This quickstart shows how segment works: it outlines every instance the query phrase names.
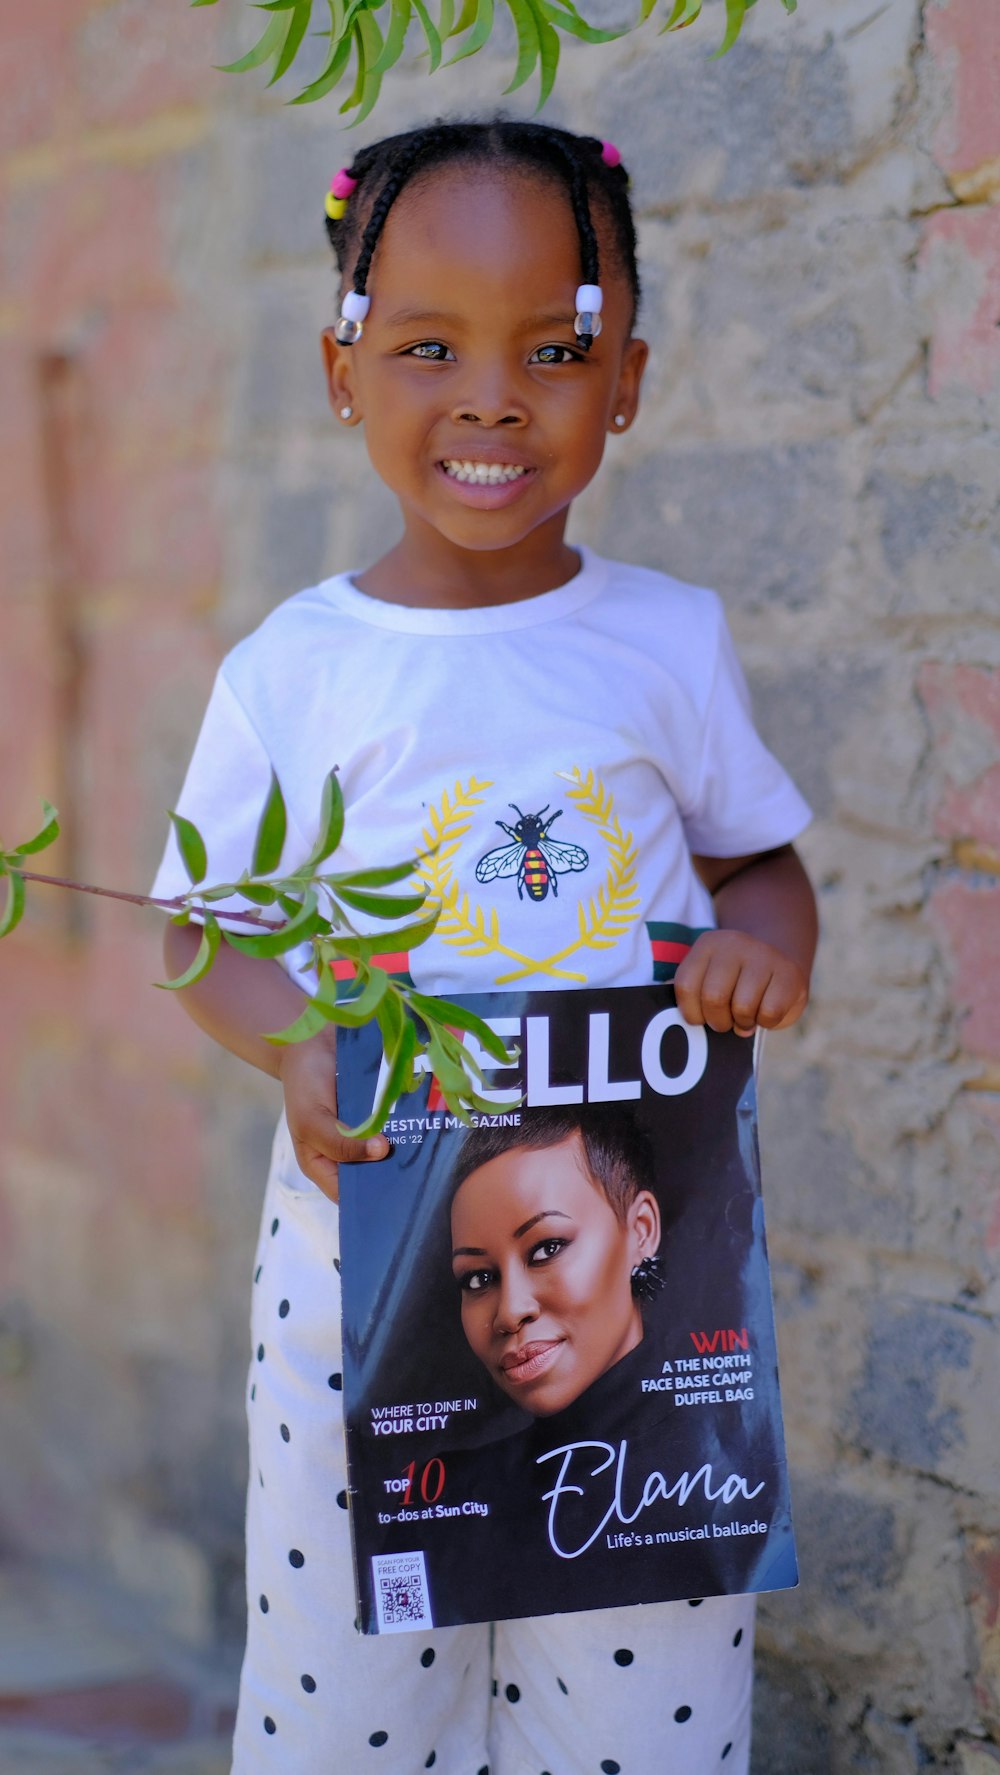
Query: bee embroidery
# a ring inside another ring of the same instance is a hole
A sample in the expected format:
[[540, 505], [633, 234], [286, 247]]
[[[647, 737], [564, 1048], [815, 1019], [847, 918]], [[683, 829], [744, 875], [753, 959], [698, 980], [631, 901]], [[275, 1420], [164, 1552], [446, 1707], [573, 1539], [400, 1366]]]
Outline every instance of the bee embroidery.
[[530, 899], [540, 901], [546, 899], [550, 886], [554, 897], [558, 894], [557, 875], [585, 870], [589, 862], [588, 853], [579, 845], [559, 842], [548, 836], [550, 829], [563, 810], [559, 809], [545, 819], [549, 803], [535, 814], [524, 814], [515, 804], [510, 803], [519, 819], [513, 828], [501, 820], [495, 822], [513, 840], [510, 844], [495, 848], [482, 857], [476, 868], [476, 880], [482, 884], [516, 874], [518, 896], [523, 900], [525, 889]]

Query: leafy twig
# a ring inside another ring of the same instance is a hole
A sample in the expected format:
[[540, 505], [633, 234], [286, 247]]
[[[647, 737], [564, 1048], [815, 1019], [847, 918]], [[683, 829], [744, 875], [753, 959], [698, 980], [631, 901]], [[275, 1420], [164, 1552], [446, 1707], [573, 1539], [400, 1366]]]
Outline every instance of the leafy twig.
[[[313, 34], [328, 39], [329, 50], [322, 71], [290, 101], [295, 104], [314, 103], [346, 83], [347, 93], [340, 106], [341, 114], [353, 113], [352, 124], [364, 120], [377, 103], [384, 75], [398, 62], [412, 33], [422, 42], [430, 73], [474, 54], [488, 44], [497, 24], [497, 0], [438, 0], [435, 16], [426, 0], [255, 0], [258, 9], [269, 15], [263, 34], [247, 53], [222, 68], [223, 72], [244, 73], [271, 64], [270, 85], [291, 70], [313, 22], [314, 11], [330, 16]], [[640, 0], [634, 25], [608, 29], [591, 23], [572, 0], [501, 0], [514, 21], [518, 60], [507, 92], [515, 91], [539, 71], [539, 110], [546, 103], [556, 81], [562, 33], [588, 44], [608, 43], [651, 19], [661, 0]], [[671, 33], [692, 24], [700, 15], [703, 0], [662, 0], [666, 13], [660, 32]], [[757, 0], [725, 0], [726, 28], [717, 55], [724, 55], [738, 39], [746, 14]], [[796, 11], [797, 0], [780, 0], [787, 13]], [[218, 0], [190, 0], [193, 6], [217, 5]]]
[[[421, 1071], [433, 1070], [449, 1110], [464, 1121], [492, 1106], [480, 1093], [482, 1067], [456, 1031], [473, 1035], [483, 1052], [504, 1066], [514, 1058], [485, 1022], [465, 1007], [421, 993], [380, 966], [377, 956], [387, 948], [409, 952], [426, 942], [436, 926], [440, 908], [428, 907], [425, 889], [401, 891], [421, 864], [415, 857], [395, 865], [335, 872], [326, 867], [341, 843], [345, 820], [342, 794], [335, 769], [325, 778], [316, 843], [305, 861], [284, 875], [279, 869], [288, 825], [279, 780], [273, 775], [258, 825], [250, 866], [235, 881], [206, 885], [207, 847], [195, 824], [182, 815], [171, 813], [177, 844], [192, 886], [186, 893], [165, 900], [27, 871], [24, 861], [50, 846], [59, 835], [58, 814], [44, 801], [44, 823], [34, 837], [0, 854], [0, 875], [8, 888], [0, 919], [0, 938], [12, 933], [24, 915], [26, 882], [36, 882], [168, 910], [176, 924], [200, 923], [203, 934], [194, 960], [180, 977], [158, 984], [173, 992], [195, 984], [209, 972], [223, 943], [257, 959], [275, 958], [306, 944], [311, 948], [310, 965], [317, 977], [317, 989], [294, 1024], [265, 1038], [280, 1045], [308, 1039], [329, 1024], [356, 1027], [375, 1019], [381, 1032], [387, 1064], [384, 1087], [370, 1117], [351, 1133], [361, 1138], [382, 1128], [398, 1097], [414, 1090]], [[352, 917], [356, 912], [390, 926], [378, 933], [356, 930]], [[346, 996], [337, 981], [335, 963], [349, 961], [354, 973]], [[225, 904], [236, 897], [262, 908], [277, 908], [280, 918]], [[234, 922], [252, 928], [242, 934], [226, 928]]]

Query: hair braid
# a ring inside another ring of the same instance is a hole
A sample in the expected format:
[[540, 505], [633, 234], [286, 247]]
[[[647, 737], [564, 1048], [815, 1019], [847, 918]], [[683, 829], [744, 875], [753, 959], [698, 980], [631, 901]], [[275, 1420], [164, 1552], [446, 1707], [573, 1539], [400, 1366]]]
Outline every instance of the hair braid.
[[438, 126], [429, 126], [413, 133], [404, 151], [400, 154], [374, 202], [363, 233], [353, 273], [353, 287], [360, 295], [365, 293], [371, 260], [392, 204], [419, 164], [435, 147], [441, 132]]

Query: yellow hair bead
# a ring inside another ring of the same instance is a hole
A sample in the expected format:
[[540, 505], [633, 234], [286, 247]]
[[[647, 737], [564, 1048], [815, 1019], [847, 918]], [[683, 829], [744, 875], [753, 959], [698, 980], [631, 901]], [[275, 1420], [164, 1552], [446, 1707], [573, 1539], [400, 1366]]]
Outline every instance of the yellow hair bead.
[[334, 197], [333, 193], [328, 191], [325, 201], [326, 214], [332, 220], [340, 220], [344, 215], [347, 208], [347, 199]]

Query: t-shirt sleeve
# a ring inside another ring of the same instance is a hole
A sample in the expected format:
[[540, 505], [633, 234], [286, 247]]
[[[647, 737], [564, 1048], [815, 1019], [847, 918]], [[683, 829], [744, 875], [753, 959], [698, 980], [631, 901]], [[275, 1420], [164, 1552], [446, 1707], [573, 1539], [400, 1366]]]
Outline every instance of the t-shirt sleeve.
[[783, 767], [765, 746], [754, 728], [750, 695], [721, 609], [715, 666], [705, 711], [702, 750], [694, 793], [682, 815], [687, 841], [694, 854], [724, 858], [756, 853], [790, 843], [809, 824], [811, 810]]
[[[226, 678], [224, 665], [217, 676], [175, 811], [195, 823], [205, 842], [208, 856], [207, 886], [234, 880], [251, 865], [255, 836], [271, 780], [271, 763], [261, 739]], [[187, 891], [190, 884], [171, 823], [164, 853], [151, 891], [154, 896], [168, 898]], [[220, 908], [247, 906], [251, 903], [236, 898], [222, 902]]]

